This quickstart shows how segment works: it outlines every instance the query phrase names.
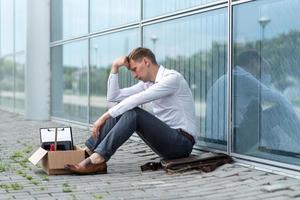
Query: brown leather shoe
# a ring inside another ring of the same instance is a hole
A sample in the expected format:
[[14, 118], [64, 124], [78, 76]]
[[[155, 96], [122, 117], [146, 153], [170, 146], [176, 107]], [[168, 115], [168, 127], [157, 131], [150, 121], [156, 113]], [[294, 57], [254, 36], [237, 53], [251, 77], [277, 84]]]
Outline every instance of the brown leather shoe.
[[89, 174], [106, 174], [107, 172], [107, 167], [106, 163], [94, 164], [92, 163], [90, 158], [87, 158], [79, 164], [67, 164], [63, 167], [66, 167], [64, 168], [76, 174], [86, 175]]

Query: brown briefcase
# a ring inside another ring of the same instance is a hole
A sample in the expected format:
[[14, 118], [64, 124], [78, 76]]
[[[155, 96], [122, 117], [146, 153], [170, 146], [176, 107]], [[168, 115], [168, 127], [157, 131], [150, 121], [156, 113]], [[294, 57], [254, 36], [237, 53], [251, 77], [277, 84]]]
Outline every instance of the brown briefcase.
[[231, 157], [225, 154], [221, 153], [217, 153], [207, 152], [208, 153], [203, 153], [199, 155], [192, 155], [188, 157], [184, 158], [175, 159], [169, 160], [164, 159], [159, 162], [149, 162], [140, 167], [142, 171], [163, 169], [167, 172], [169, 173], [173, 173], [182, 172], [190, 170], [199, 170], [205, 172], [210, 172], [216, 169], [217, 167], [227, 163], [232, 163], [232, 160], [233, 161]]

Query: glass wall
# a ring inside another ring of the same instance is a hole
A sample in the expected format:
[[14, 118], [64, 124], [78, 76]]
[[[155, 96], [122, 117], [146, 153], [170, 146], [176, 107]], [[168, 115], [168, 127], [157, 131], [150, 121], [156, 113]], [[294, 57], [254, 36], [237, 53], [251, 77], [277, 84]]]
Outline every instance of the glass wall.
[[300, 81], [300, 23], [299, 16], [300, 2], [297, 0], [267, 0], [247, 3], [234, 6], [234, 50], [233, 83], [234, 91], [233, 95], [234, 101], [234, 151], [238, 153], [274, 160], [287, 163], [300, 164], [300, 87], [299, 89]]
[[11, 111], [23, 113], [25, 108], [24, 107], [25, 102], [24, 97], [24, 92], [25, 88], [24, 83], [25, 58], [26, 28], [26, 0], [0, 0], [0, 108]]
[[22, 53], [15, 55], [15, 111], [20, 112], [24, 112], [25, 108], [25, 55]]
[[88, 20], [88, 0], [51, 0], [51, 41], [61, 40], [65, 39], [69, 39], [73, 37], [82, 35], [88, 33], [88, 29], [89, 25]]
[[13, 57], [11, 56], [5, 56], [7, 57], [3, 57], [0, 62], [1, 72], [1, 83], [0, 81], [1, 87], [1, 99], [0, 104], [1, 102], [1, 107], [7, 110], [12, 111], [13, 111], [14, 107], [14, 64]]
[[196, 6], [200, 6], [222, 1], [222, 0], [173, 0], [162, 0], [164, 1], [158, 0], [143, 0], [143, 18], [145, 19], [171, 13], [175, 11], [178, 11], [194, 7]]
[[[112, 34], [105, 35], [98, 37], [92, 38], [90, 42], [90, 123], [92, 123], [106, 111], [108, 106], [106, 99], [107, 79], [109, 75], [112, 63], [115, 59], [119, 57], [124, 55], [128, 55], [131, 50], [139, 45], [139, 32], [136, 28], [131, 30], [123, 31]], [[126, 68], [121, 68], [120, 73], [120, 87], [124, 87], [129, 85], [130, 83], [134, 83], [133, 78]]]
[[143, 38], [144, 46], [153, 50], [157, 55], [158, 62], [168, 68], [172, 68], [182, 73], [189, 84], [194, 96], [199, 129], [199, 144], [226, 150], [226, 134], [227, 130], [226, 119], [226, 88], [225, 84], [227, 67], [226, 55], [227, 43], [227, 28], [226, 24], [227, 14], [227, 9], [221, 9], [210, 12], [203, 13], [161, 23], [145, 26]]
[[[166, 0], [162, 1], [144, 0], [51, 0], [51, 67], [52, 72], [51, 91], [52, 116], [85, 123], [93, 123], [109, 106], [106, 100], [106, 84], [113, 60], [122, 55], [127, 55], [134, 47], [143, 46], [152, 49], [161, 65], [181, 72], [188, 82], [194, 96], [198, 127], [197, 148], [204, 149], [227, 151], [235, 156], [255, 160], [259, 158], [290, 164], [298, 167], [300, 163], [299, 135], [300, 121], [299, 62], [300, 20], [297, 12], [300, 8], [299, 0], [283, 0], [237, 1], [231, 0], [232, 4], [225, 0]], [[125, 68], [120, 73], [120, 86], [125, 87], [136, 82]], [[17, 60], [17, 56], [8, 55], [0, 60], [3, 65], [9, 65], [8, 59]], [[233, 6], [232, 15], [228, 15], [228, 6]], [[231, 142], [227, 142], [228, 135], [234, 137]], [[15, 77], [19, 69], [15, 68], [12, 72]], [[9, 45], [5, 45], [6, 51], [9, 51]], [[233, 119], [227, 119], [230, 113]], [[14, 88], [18, 85], [14, 80]], [[233, 110], [227, 110], [231, 105]], [[229, 38], [233, 39], [229, 45]], [[2, 84], [1, 91], [5, 91]], [[229, 148], [226, 144], [233, 144]], [[3, 42], [0, 48], [4, 48]], [[228, 81], [231, 76], [232, 82]]]
[[140, 18], [140, 9], [141, 5], [140, 4], [141, 0], [131, 0], [127, 1], [121, 0], [90, 0], [90, 12], [91, 28], [91, 32], [94, 32], [100, 30], [116, 27], [116, 26], [125, 25], [129, 23], [139, 22]]
[[52, 80], [51, 96], [52, 114], [53, 116], [86, 123], [88, 122], [88, 77], [88, 40], [70, 43], [52, 48], [51, 52], [52, 70], [51, 68]]
[[14, 49], [14, 1], [10, 1], [2, 0], [0, 2], [0, 12], [1, 12], [0, 16], [1, 28], [1, 32], [0, 36], [1, 40], [0, 44], [1, 48], [0, 55], [4, 55], [13, 53]]

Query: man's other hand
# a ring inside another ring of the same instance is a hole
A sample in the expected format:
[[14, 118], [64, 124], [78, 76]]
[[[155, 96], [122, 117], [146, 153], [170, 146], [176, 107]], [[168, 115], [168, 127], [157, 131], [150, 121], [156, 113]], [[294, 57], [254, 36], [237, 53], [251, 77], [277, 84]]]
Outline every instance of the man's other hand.
[[128, 68], [129, 66], [129, 61], [127, 56], [123, 56], [121, 57], [120, 57], [115, 60], [114, 61], [112, 65], [111, 73], [118, 73], [120, 67], [125, 66]]
[[104, 113], [99, 119], [98, 117], [98, 120], [94, 122], [92, 129], [92, 136], [94, 139], [95, 141], [98, 138], [101, 132], [102, 127], [105, 125], [106, 121], [110, 116], [108, 112]]

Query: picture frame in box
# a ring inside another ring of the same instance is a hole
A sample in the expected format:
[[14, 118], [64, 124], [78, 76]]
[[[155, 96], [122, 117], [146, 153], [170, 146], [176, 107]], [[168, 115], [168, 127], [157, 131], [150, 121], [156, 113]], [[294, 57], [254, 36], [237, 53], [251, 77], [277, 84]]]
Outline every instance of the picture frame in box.
[[74, 150], [73, 138], [72, 133], [72, 128], [70, 127], [48, 127], [46, 128], [40, 128], [40, 137], [41, 147], [46, 150], [51, 150], [51, 145], [55, 145], [55, 149], [53, 150]]

